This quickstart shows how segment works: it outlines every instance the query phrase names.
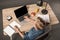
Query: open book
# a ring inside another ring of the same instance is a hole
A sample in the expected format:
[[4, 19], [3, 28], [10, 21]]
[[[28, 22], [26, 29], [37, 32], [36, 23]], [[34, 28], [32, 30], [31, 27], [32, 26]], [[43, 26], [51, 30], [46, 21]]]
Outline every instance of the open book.
[[19, 28], [22, 26], [15, 21], [13, 21], [13, 22], [8, 25], [10, 26], [8, 26], [4, 29], [3, 30], [8, 36], [12, 36], [15, 32], [14, 27], [17, 26]]
[[50, 23], [50, 19], [49, 14], [44, 15], [38, 14], [36, 16], [41, 18], [46, 22]]

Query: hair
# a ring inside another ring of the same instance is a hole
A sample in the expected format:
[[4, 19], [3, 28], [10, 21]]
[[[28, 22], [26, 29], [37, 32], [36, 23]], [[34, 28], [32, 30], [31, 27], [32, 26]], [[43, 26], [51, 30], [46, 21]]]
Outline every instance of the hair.
[[39, 21], [43, 23], [43, 25], [45, 25], [45, 21], [41, 18], [39, 17], [36, 19], [41, 20]]
[[50, 23], [44, 21], [42, 18], [38, 17], [37, 19], [39, 19], [41, 23], [45, 26], [46, 26]]
[[36, 27], [39, 29], [43, 29], [44, 27], [44, 25], [40, 17], [37, 18]]

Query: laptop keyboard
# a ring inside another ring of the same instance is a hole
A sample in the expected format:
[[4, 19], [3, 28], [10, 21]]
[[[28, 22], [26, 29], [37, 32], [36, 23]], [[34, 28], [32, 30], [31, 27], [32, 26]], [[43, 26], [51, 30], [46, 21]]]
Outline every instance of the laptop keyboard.
[[24, 16], [26, 16], [30, 17], [28, 13], [26, 13], [26, 14], [18, 18], [18, 19], [20, 22], [24, 20]]

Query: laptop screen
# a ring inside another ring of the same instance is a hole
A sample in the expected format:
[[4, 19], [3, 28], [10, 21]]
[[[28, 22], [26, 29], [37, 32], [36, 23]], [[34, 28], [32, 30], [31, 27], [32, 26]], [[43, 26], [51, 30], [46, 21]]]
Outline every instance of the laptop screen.
[[21, 17], [22, 16], [27, 13], [28, 13], [27, 7], [25, 6], [22, 7], [15, 10], [14, 11], [17, 18]]

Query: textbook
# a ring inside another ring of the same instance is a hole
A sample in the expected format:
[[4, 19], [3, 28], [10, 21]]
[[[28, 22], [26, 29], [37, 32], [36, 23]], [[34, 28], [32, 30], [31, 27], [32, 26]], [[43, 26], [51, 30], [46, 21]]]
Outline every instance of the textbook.
[[3, 30], [8, 36], [12, 36], [15, 32], [14, 27], [17, 26], [19, 28], [22, 26], [15, 21], [14, 21], [12, 22], [5, 28]]

